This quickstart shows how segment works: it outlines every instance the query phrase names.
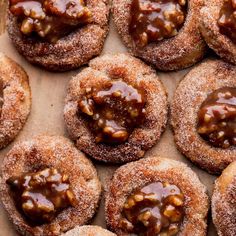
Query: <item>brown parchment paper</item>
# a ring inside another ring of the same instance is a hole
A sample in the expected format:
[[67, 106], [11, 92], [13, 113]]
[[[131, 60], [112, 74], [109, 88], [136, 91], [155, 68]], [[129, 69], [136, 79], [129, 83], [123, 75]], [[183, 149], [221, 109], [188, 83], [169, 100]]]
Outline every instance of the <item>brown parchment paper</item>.
[[[63, 73], [52, 73], [31, 65], [20, 55], [17, 52], [9, 40], [7, 33], [0, 35], [0, 51], [1, 51], [16, 61], [25, 69], [29, 76], [30, 84], [32, 91], [32, 106], [31, 113], [26, 124], [14, 142], [4, 149], [0, 151], [0, 161], [1, 165], [4, 156], [16, 142], [30, 138], [39, 134], [51, 134], [68, 136], [65, 127], [63, 116], [64, 101], [67, 85], [72, 76], [79, 72], [79, 70]], [[198, 175], [200, 179], [207, 187], [209, 192], [209, 196], [211, 196], [215, 176], [210, 175], [206, 172], [201, 170], [195, 166], [178, 152], [175, 146], [169, 125], [156, 146], [146, 153], [146, 157], [157, 155], [181, 161], [188, 164]], [[181, 71], [168, 73], [163, 73], [157, 72], [166, 87], [169, 94], [169, 101], [171, 102], [173, 93], [179, 81], [189, 70], [189, 69]], [[126, 48], [123, 46], [111, 20], [110, 27], [110, 31], [102, 54], [107, 53], [126, 52]], [[0, 236], [13, 236], [18, 235], [14, 230], [12, 225], [8, 220], [6, 214], [0, 205]], [[99, 175], [104, 187], [106, 186], [114, 171], [118, 166], [105, 165], [94, 161]], [[104, 197], [102, 199], [99, 210], [91, 224], [99, 225], [105, 228], [104, 211]], [[209, 229], [208, 235], [212, 236], [216, 234], [214, 227], [209, 216]]]

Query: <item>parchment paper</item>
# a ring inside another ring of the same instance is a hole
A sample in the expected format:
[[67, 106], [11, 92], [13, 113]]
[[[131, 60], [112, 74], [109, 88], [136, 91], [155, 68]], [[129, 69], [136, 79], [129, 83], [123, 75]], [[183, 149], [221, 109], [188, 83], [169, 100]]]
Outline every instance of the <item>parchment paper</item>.
[[[0, 162], [2, 165], [2, 160], [4, 156], [17, 141], [29, 139], [39, 134], [51, 134], [68, 136], [65, 127], [63, 116], [64, 101], [67, 85], [72, 76], [79, 72], [79, 70], [63, 73], [51, 73], [30, 64], [21, 56], [17, 52], [11, 43], [6, 33], [0, 36], [0, 50], [20, 64], [25, 69], [29, 76], [31, 89], [32, 89], [32, 106], [31, 113], [26, 124], [14, 142], [4, 149], [0, 151]], [[215, 176], [210, 175], [206, 172], [201, 170], [195, 166], [178, 152], [175, 146], [172, 133], [168, 124], [167, 128], [156, 146], [146, 153], [146, 156], [153, 156], [157, 155], [181, 161], [188, 164], [198, 175], [200, 179], [207, 187], [209, 192], [209, 196], [211, 196]], [[107, 53], [126, 52], [126, 48], [122, 44], [121, 40], [115, 30], [113, 23], [111, 22], [110, 27], [110, 31], [102, 54]], [[161, 73], [157, 72], [166, 87], [169, 94], [169, 101], [171, 102], [172, 96], [178, 82], [189, 70], [189, 69], [181, 71], [168, 73]], [[0, 236], [11, 236], [18, 235], [14, 230], [12, 225], [8, 220], [6, 214], [0, 205]], [[105, 187], [117, 166], [105, 165], [101, 163], [95, 162], [101, 181]], [[104, 212], [104, 199], [102, 199], [99, 210], [91, 223], [105, 227]], [[216, 233], [209, 217], [209, 231], [208, 235], [212, 236], [217, 234]]]

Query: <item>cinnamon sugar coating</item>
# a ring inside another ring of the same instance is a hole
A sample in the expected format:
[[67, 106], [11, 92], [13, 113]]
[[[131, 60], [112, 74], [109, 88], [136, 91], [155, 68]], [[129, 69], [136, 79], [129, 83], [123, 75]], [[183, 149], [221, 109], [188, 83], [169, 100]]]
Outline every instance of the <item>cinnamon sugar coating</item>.
[[8, 11], [8, 30], [9, 36], [16, 48], [26, 59], [32, 63], [53, 71], [64, 71], [77, 68], [87, 63], [91, 58], [100, 54], [102, 50], [108, 31], [108, 21], [109, 13], [108, 0], [87, 0], [87, 6], [92, 14], [92, 21], [84, 26], [80, 27], [68, 35], [62, 38], [55, 43], [49, 43], [34, 39], [34, 38], [25, 36], [21, 33], [17, 23], [17, 19]]
[[206, 100], [207, 96], [217, 89], [225, 87], [235, 87], [236, 81], [236, 67], [219, 60], [207, 60], [207, 61], [199, 65], [190, 71], [180, 83], [177, 88], [171, 107], [171, 122], [173, 129], [175, 142], [180, 152], [181, 152], [194, 163], [211, 173], [219, 173], [233, 161], [236, 160], [236, 152], [235, 145], [225, 149], [214, 147], [202, 138], [197, 132], [198, 112], [203, 102]]
[[219, 236], [232, 236], [236, 235], [236, 226], [235, 228], [236, 222], [236, 162], [233, 162], [224, 170], [221, 176], [217, 179], [215, 183], [214, 190], [212, 198], [212, 217]]
[[[122, 54], [112, 55], [108, 54], [92, 60], [89, 64], [89, 67], [83, 70], [70, 81], [66, 98], [64, 110], [64, 117], [68, 132], [72, 140], [74, 140], [78, 149], [83, 151], [95, 159], [112, 163], [121, 163], [139, 159], [143, 157], [146, 151], [149, 149], [159, 140], [162, 133], [165, 128], [167, 120], [167, 95], [164, 87], [154, 71], [149, 67], [137, 59], [132, 57], [127, 54]], [[86, 88], [90, 88], [111, 81], [117, 81], [117, 79], [122, 80], [135, 86], [139, 87], [146, 92], [146, 102], [145, 109], [146, 111], [143, 123], [134, 129], [126, 142], [118, 145], [111, 145], [95, 142], [95, 136], [86, 123], [84, 119], [78, 112], [78, 101], [83, 94]]]
[[0, 52], [0, 78], [2, 82], [3, 94], [3, 102], [1, 111], [0, 126], [0, 149], [1, 149], [8, 145], [17, 135], [23, 127], [27, 119], [30, 112], [31, 104], [31, 92], [29, 84], [28, 76], [22, 67], [12, 60]]
[[203, 36], [209, 47], [215, 51], [220, 57], [227, 61], [231, 63], [236, 64], [236, 46], [231, 39], [224, 34], [221, 33], [220, 30], [218, 22], [220, 15], [220, 11], [225, 1], [221, 0], [206, 0], [204, 6], [200, 11], [201, 15], [199, 18], [201, 19], [200, 26], [200, 30]]
[[135, 44], [129, 32], [130, 13], [130, 9], [132, 0], [113, 0], [112, 4], [112, 8], [113, 18], [118, 31], [124, 43], [133, 55], [143, 59], [145, 61], [152, 64], [159, 69], [165, 71], [181, 69], [188, 67], [194, 64], [202, 59], [205, 53], [206, 49], [206, 44], [203, 39], [198, 28], [199, 26], [199, 17], [200, 9], [203, 5], [203, 0], [188, 0], [188, 10], [184, 25], [182, 27], [176, 36], [159, 42], [149, 44], [143, 48], [138, 48]]
[[64, 236], [96, 236], [113, 236], [117, 235], [113, 233], [100, 227], [101, 226], [89, 225], [88, 226], [84, 226], [76, 227], [73, 229], [64, 234]]
[[[90, 161], [80, 152], [79, 152], [69, 140], [63, 137], [57, 136], [39, 136], [28, 141], [20, 142], [13, 147], [4, 159], [0, 183], [1, 188], [0, 192], [1, 200], [10, 220], [12, 221], [17, 231], [23, 235], [59, 235], [78, 225], [86, 224], [93, 216], [97, 208], [101, 192], [101, 184], [99, 180], [95, 169]], [[71, 187], [75, 195], [77, 202], [75, 206], [64, 209], [55, 217], [51, 223], [34, 226], [28, 223], [21, 213], [16, 208], [13, 200], [9, 193], [9, 188], [5, 181], [10, 177], [15, 176], [19, 176], [23, 173], [36, 171], [47, 167], [52, 167], [57, 169], [68, 175]]]
[[196, 174], [191, 169], [181, 162], [163, 158], [157, 156], [152, 158], [147, 158], [127, 164], [117, 169], [106, 191], [105, 198], [105, 213], [107, 226], [110, 230], [121, 236], [126, 236], [130, 235], [122, 230], [119, 226], [119, 223], [122, 218], [122, 209], [127, 198], [133, 191], [153, 182], [166, 182], [178, 186], [181, 190], [185, 198], [184, 205], [184, 217], [178, 235], [192, 235], [199, 236], [206, 235], [207, 225], [206, 219], [209, 206], [208, 201], [208, 197], [206, 193], [206, 188], [199, 180]]

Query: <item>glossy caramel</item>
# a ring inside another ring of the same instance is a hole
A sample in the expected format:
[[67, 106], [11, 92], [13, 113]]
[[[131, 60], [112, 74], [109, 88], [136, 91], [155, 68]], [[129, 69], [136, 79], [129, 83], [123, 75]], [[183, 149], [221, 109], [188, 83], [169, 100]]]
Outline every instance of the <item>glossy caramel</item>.
[[133, 39], [137, 46], [143, 47], [150, 43], [155, 42], [161, 41], [161, 40], [175, 36], [183, 25], [185, 19], [186, 13], [186, 0], [133, 0], [131, 6], [130, 14], [131, 14], [129, 27], [129, 31]]
[[12, 177], [7, 180], [7, 184], [10, 186], [11, 192], [15, 201], [16, 205], [19, 209], [25, 215], [28, 220], [34, 224], [39, 225], [47, 222], [51, 222], [62, 209], [72, 206], [76, 203], [76, 200], [72, 190], [71, 189], [69, 179], [67, 175], [60, 173], [57, 169], [51, 168], [47, 168], [37, 172], [31, 173], [27, 173], [21, 176], [17, 177]]
[[122, 212], [123, 218], [120, 223], [120, 227], [125, 231], [136, 235], [143, 236], [152, 236], [167, 235], [165, 236], [175, 235], [179, 232], [181, 223], [184, 215], [184, 211], [183, 207], [184, 203], [184, 197], [182, 192], [176, 185], [172, 185], [168, 183], [155, 182], [147, 185], [142, 188], [135, 191], [128, 197], [126, 201]]
[[125, 142], [128, 138], [134, 128], [142, 124], [145, 112], [145, 109], [144, 109], [146, 101], [145, 94], [132, 86], [122, 81], [116, 81], [110, 83], [101, 89], [93, 88], [88, 88], [86, 93], [81, 100], [78, 101], [79, 112], [83, 114], [88, 121], [90, 127], [92, 131], [96, 135], [95, 141], [98, 143], [102, 142], [112, 144], [117, 144]]
[[20, 30], [24, 35], [37, 36], [41, 38], [50, 42], [55, 42], [62, 37], [68, 34], [79, 26], [85, 24], [89, 23], [91, 20], [91, 13], [85, 5], [84, 0], [59, 0], [55, 1], [51, 0], [10, 0], [10, 6], [9, 6], [11, 13], [17, 17], [19, 25]]
[[219, 89], [208, 95], [208, 96], [201, 106], [198, 115], [198, 124], [197, 129], [199, 134], [207, 141], [212, 145], [216, 147], [223, 148], [227, 148], [233, 145], [236, 145], [236, 88], [223, 87]]

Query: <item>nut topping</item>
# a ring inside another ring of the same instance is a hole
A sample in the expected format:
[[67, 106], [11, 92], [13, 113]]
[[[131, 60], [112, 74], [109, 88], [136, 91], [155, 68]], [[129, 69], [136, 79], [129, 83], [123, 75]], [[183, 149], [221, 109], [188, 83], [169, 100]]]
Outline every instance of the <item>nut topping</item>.
[[224, 34], [230, 38], [235, 44], [236, 42], [236, 1], [234, 0], [224, 0], [224, 3], [220, 11], [220, 16], [218, 20], [218, 25], [222, 34]]
[[236, 145], [236, 88], [231, 88], [225, 87], [219, 89], [208, 95], [207, 99], [202, 104], [198, 113], [198, 125], [197, 129], [199, 134], [206, 140], [210, 142], [213, 146], [223, 148], [227, 148], [232, 145]]
[[17, 17], [18, 19], [20, 29], [23, 34], [32, 36], [36, 33], [40, 37], [49, 41], [50, 42], [56, 42], [60, 38], [68, 34], [77, 27], [82, 24], [86, 24], [91, 22], [91, 13], [85, 5], [84, 0], [19, 0], [10, 0], [10, 9], [11, 13]]
[[176, 235], [179, 231], [181, 222], [183, 218], [184, 212], [183, 208], [184, 202], [184, 197], [182, 193], [178, 187], [174, 185], [171, 185], [168, 183], [155, 182], [133, 192], [127, 199], [124, 205], [122, 213], [123, 217], [120, 222], [120, 227], [125, 231], [129, 233], [134, 233], [139, 235], [146, 236], [153, 235], [151, 236], [164, 235], [169, 236]]
[[103, 89], [93, 88], [87, 89], [86, 94], [78, 102], [79, 112], [86, 116], [85, 118], [89, 119], [89, 125], [91, 129], [95, 134], [95, 141], [98, 143], [103, 142], [113, 144], [121, 143], [126, 141], [132, 131], [137, 125], [141, 125], [144, 117], [145, 112], [144, 108], [145, 104], [145, 98], [144, 94], [139, 91], [135, 88], [121, 81], [117, 81], [107, 84]]
[[38, 225], [47, 222], [51, 222], [61, 210], [67, 207], [75, 205], [76, 203], [75, 195], [71, 189], [68, 177], [66, 174], [62, 174], [56, 169], [52, 169], [49, 168], [33, 173], [28, 173], [19, 177], [12, 177], [7, 180], [7, 184], [11, 187], [12, 193], [15, 200], [17, 206], [31, 222]]
[[134, 40], [137, 46], [143, 47], [150, 43], [160, 41], [166, 38], [169, 38], [175, 36], [183, 25], [185, 18], [187, 5], [186, 0], [133, 0], [131, 5], [131, 9], [130, 11], [131, 15], [131, 19], [130, 23], [129, 28], [130, 33]]

